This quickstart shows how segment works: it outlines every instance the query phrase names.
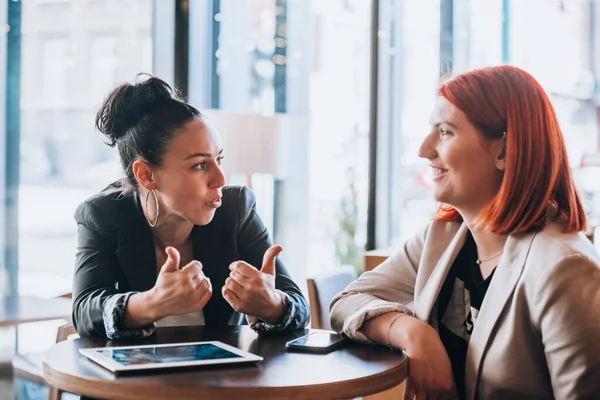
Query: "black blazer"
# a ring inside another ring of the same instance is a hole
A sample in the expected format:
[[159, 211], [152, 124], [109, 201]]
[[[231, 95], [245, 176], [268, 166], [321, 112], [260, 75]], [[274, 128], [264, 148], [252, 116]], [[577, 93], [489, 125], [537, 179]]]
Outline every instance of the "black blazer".
[[[73, 323], [80, 336], [98, 335], [106, 336], [103, 320], [103, 305], [111, 295], [133, 291], [146, 291], [154, 286], [157, 276], [157, 268], [152, 234], [144, 216], [138, 194], [123, 191], [123, 183], [117, 181], [101, 192], [79, 205], [74, 216], [78, 226], [78, 243], [73, 288]], [[192, 230], [193, 254], [195, 259], [202, 263], [204, 274], [211, 279], [213, 286], [213, 295], [203, 310], [206, 325], [215, 326], [236, 325], [244, 323], [243, 315], [234, 311], [222, 296], [221, 289], [230, 273], [228, 266], [232, 261], [243, 260], [260, 269], [265, 251], [272, 245], [267, 231], [255, 209], [255, 197], [247, 188], [230, 186], [223, 189], [222, 206], [216, 210], [213, 220], [207, 226], [194, 226]], [[306, 326], [310, 315], [308, 303], [278, 257], [276, 263], [276, 288], [287, 294], [295, 309], [294, 318], [287, 329], [300, 329]]]

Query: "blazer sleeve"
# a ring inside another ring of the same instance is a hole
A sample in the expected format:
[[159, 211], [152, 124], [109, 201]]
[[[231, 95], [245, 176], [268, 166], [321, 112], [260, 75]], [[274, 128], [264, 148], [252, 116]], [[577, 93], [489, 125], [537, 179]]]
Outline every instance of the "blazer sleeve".
[[383, 314], [395, 311], [413, 315], [413, 309], [414, 291], [418, 267], [430, 224], [424, 230], [409, 240], [391, 256], [373, 270], [362, 274], [357, 280], [353, 282], [343, 291], [334, 297], [330, 305], [330, 314], [331, 326], [335, 331], [344, 333], [349, 337], [358, 341], [371, 342], [360, 330], [364, 322]]
[[[248, 189], [244, 187], [239, 190], [238, 204], [239, 208], [239, 223], [236, 234], [236, 239], [239, 253], [242, 259], [255, 267], [260, 268], [265, 251], [273, 245], [268, 232], [256, 211], [254, 194]], [[304, 328], [307, 324], [310, 316], [308, 303], [301, 291], [292, 278], [279, 257], [276, 258], [276, 270], [275, 287], [285, 294], [284, 305], [284, 314], [280, 323], [274, 325], [265, 323], [261, 321], [250, 321], [252, 327], [259, 332], [271, 332]]]
[[561, 399], [600, 399], [600, 265], [584, 255], [572, 255], [564, 258], [550, 268], [540, 280], [537, 288], [533, 310], [533, 317], [540, 332], [555, 397]]
[[126, 304], [132, 292], [122, 293], [117, 288], [119, 270], [116, 255], [117, 241], [115, 232], [110, 232], [104, 225], [114, 217], [103, 211], [92, 202], [86, 201], [79, 206], [75, 213], [75, 219], [78, 225], [78, 242], [73, 287], [73, 305], [72, 318], [74, 326], [80, 336], [103, 336], [111, 339], [142, 338], [151, 335], [155, 329], [154, 325], [141, 329], [127, 330], [122, 328]]
[[116, 286], [118, 279], [116, 255], [116, 238], [110, 237], [101, 225], [101, 221], [106, 221], [105, 217], [97, 206], [87, 200], [79, 206], [75, 213], [75, 219], [78, 225], [78, 241], [73, 286], [73, 323], [79, 335], [84, 336], [97, 335], [106, 336], [103, 319], [103, 311], [105, 303], [110, 296], [118, 293]]

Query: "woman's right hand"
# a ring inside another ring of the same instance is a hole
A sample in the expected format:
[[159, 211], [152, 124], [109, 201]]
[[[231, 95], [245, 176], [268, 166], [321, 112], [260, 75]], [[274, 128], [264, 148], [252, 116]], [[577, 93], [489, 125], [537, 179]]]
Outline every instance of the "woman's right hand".
[[198, 260], [191, 261], [179, 271], [180, 256], [179, 252], [173, 247], [166, 247], [167, 259], [161, 268], [154, 287], [150, 291], [150, 297], [154, 307], [155, 313], [155, 321], [168, 316], [185, 314], [201, 310], [211, 298], [212, 292], [212, 286], [210, 280], [203, 274], [202, 265]]
[[438, 399], [457, 399], [457, 397], [450, 360], [437, 332], [428, 324], [416, 318], [408, 317], [402, 323], [392, 327], [390, 334], [390, 343], [394, 345], [394, 338], [402, 338], [402, 346], [409, 359], [408, 374], [406, 385], [405, 400]]

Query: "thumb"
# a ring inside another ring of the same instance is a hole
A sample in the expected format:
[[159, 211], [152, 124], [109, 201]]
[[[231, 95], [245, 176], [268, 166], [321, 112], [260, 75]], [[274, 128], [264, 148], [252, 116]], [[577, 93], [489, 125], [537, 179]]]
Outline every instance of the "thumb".
[[263, 262], [261, 270], [262, 273], [266, 273], [270, 275], [275, 275], [276, 269], [275, 267], [276, 263], [276, 258], [283, 249], [281, 245], [276, 245], [269, 248], [265, 253], [263, 257]]
[[161, 268], [160, 274], [178, 271], [180, 262], [180, 255], [179, 251], [175, 248], [170, 246], [166, 248], [167, 259]]

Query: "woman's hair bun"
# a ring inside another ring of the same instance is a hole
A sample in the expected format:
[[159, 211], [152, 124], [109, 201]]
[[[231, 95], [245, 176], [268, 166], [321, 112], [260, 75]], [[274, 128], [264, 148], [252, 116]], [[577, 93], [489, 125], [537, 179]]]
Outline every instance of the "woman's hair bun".
[[179, 100], [179, 95], [164, 81], [156, 77], [146, 74], [139, 74], [135, 84], [125, 83], [112, 90], [105, 99], [96, 116], [96, 128], [108, 138], [110, 146], [114, 146], [118, 139], [126, 135], [129, 130], [137, 125], [144, 117], [158, 109], [162, 105], [174, 100]]

